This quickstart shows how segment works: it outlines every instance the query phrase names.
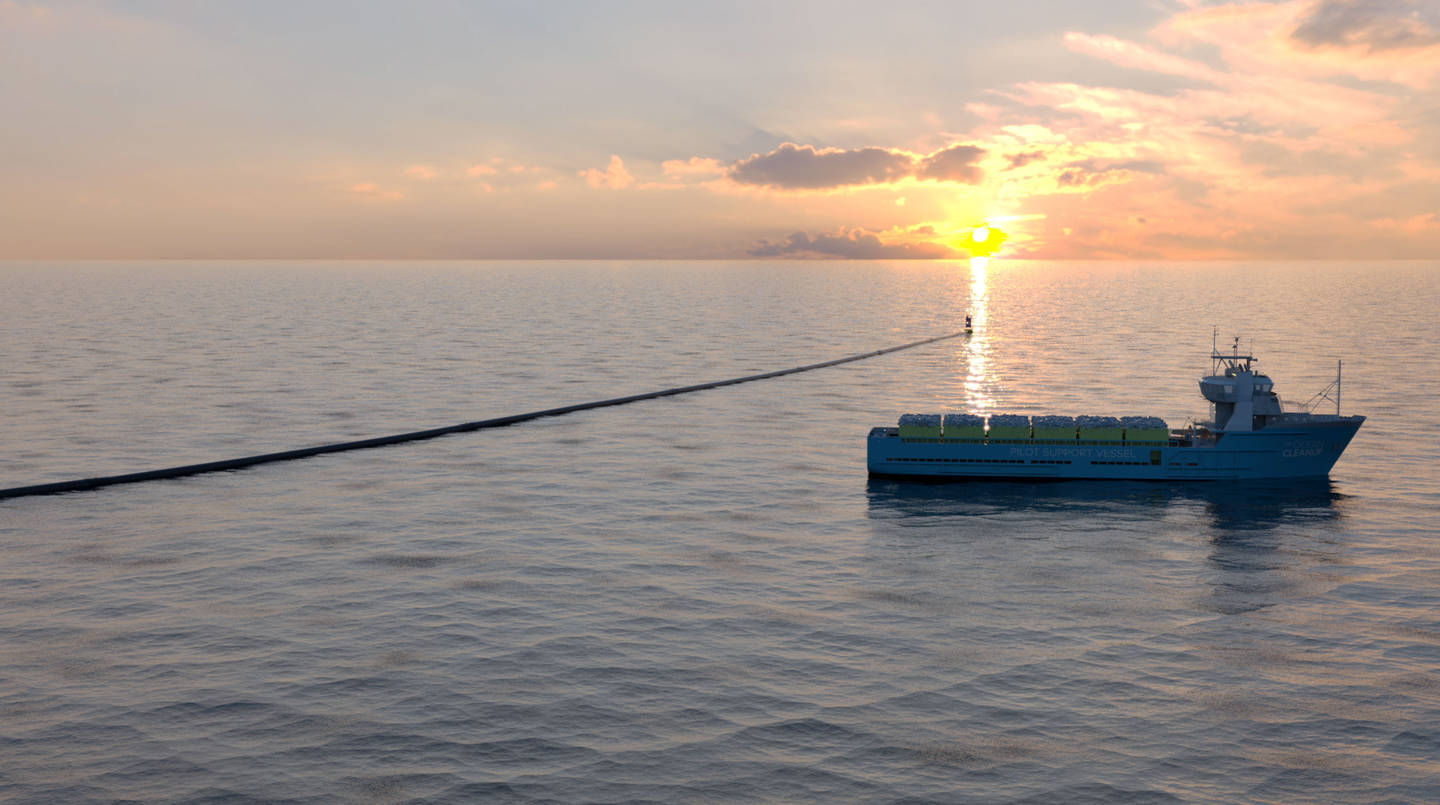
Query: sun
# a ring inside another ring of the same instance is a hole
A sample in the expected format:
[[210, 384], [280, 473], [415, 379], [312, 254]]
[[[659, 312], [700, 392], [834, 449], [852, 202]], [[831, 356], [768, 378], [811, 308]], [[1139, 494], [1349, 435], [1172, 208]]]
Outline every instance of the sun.
[[999, 251], [1008, 238], [1007, 233], [987, 221], [974, 226], [967, 235], [963, 237], [955, 244], [961, 249], [967, 252], [973, 257], [987, 257]]

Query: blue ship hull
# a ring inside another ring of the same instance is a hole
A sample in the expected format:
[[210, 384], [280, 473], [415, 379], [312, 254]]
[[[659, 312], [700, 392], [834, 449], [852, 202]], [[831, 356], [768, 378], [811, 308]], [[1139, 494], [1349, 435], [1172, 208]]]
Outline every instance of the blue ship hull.
[[868, 439], [868, 467], [870, 475], [915, 478], [995, 478], [1145, 480], [1168, 481], [1301, 478], [1326, 476], [1363, 423], [1365, 416], [1316, 417], [1302, 424], [1275, 424], [1257, 431], [1225, 432], [1212, 437], [1178, 438], [1165, 442], [1006, 440], [944, 440], [936, 438], [901, 438], [896, 428], [873, 428]]

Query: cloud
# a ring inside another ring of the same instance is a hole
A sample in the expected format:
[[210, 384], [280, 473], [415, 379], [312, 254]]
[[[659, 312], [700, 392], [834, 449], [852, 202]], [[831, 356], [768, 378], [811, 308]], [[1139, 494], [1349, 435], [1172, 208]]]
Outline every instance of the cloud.
[[784, 143], [776, 150], [764, 155], [755, 155], [732, 166], [729, 173], [731, 179], [741, 184], [765, 186], [782, 189], [821, 189], [896, 181], [910, 174], [913, 168], [913, 158], [905, 153], [874, 147], [849, 150], [831, 148], [818, 150], [812, 146]]
[[1021, 168], [1030, 163], [1045, 158], [1045, 152], [1042, 150], [1032, 150], [1008, 155], [1006, 158], [1011, 169]]
[[1414, 89], [1424, 89], [1440, 70], [1440, 16], [1433, 6], [1411, 0], [1293, 0], [1289, 2], [1232, 4], [1195, 8], [1172, 17], [1153, 33], [1161, 42], [1193, 49], [1197, 44], [1213, 48], [1228, 67], [1226, 77], [1311, 78], [1343, 76], [1402, 85]]
[[827, 148], [819, 150], [813, 146], [786, 143], [766, 154], [756, 154], [731, 166], [727, 176], [736, 183], [785, 190], [814, 190], [896, 183], [911, 178], [972, 184], [981, 181], [982, 172], [975, 163], [985, 154], [984, 149], [971, 145], [954, 145], [927, 155], [917, 155], [898, 149], [871, 147], [852, 149]]
[[[1023, 82], [991, 95], [1017, 104], [992, 115], [967, 139], [998, 154], [988, 189], [1000, 199], [1048, 214], [1058, 225], [1038, 232], [1020, 248], [1034, 257], [1101, 256], [1194, 258], [1362, 253], [1373, 247], [1364, 232], [1386, 230], [1419, 239], [1437, 235], [1402, 183], [1429, 163], [1415, 150], [1426, 140], [1427, 119], [1409, 112], [1425, 100], [1415, 92], [1440, 70], [1440, 47], [1429, 42], [1434, 26], [1411, 14], [1410, 23], [1392, 24], [1411, 3], [1383, 2], [1359, 9], [1355, 4], [1302, 0], [1298, 2], [1194, 5], [1158, 26], [1145, 43], [1072, 32], [1063, 39], [1070, 50], [1125, 68], [1171, 79], [1157, 85], [1143, 76], [1131, 89], [1122, 83]], [[1362, 215], [1355, 206], [1374, 203], [1374, 211]]]
[[372, 182], [362, 182], [350, 185], [346, 190], [350, 194], [367, 200], [384, 201], [397, 201], [405, 198], [405, 194], [399, 191], [385, 189]]
[[[464, 170], [464, 174], [472, 179], [480, 179], [479, 186], [487, 192], [492, 192], [498, 189], [506, 192], [526, 188], [541, 188], [561, 175], [568, 174], [569, 170], [559, 173], [552, 167], [536, 164], [528, 164], [501, 157], [492, 157], [488, 161], [471, 163]], [[594, 173], [600, 186], [622, 187], [628, 176], [622, 162], [617, 173], [611, 173], [616, 169], [613, 163], [607, 171], [583, 171], [578, 174], [584, 179]], [[417, 173], [411, 173], [418, 178], [430, 178]]]
[[982, 171], [974, 163], [985, 154], [984, 149], [971, 145], [956, 145], [934, 153], [920, 160], [915, 173], [918, 178], [974, 184], [982, 179]]
[[1064, 36], [1064, 43], [1073, 51], [1086, 54], [1127, 68], [1212, 82], [1223, 81], [1224, 73], [1203, 64], [1169, 54], [1153, 48], [1106, 35], [1095, 36], [1071, 31]]
[[[1421, 15], [1420, 4], [1409, 0], [1323, 0], [1314, 5], [1291, 34], [1292, 40], [1316, 48], [1331, 46], [1358, 47], [1370, 52], [1424, 48], [1440, 43], [1440, 34]], [[1435, 12], [1433, 7], [1424, 10], [1430, 13]]]
[[[122, 12], [114, 12], [89, 4], [30, 2], [18, 2], [14, 0], [0, 0], [0, 30], [18, 30], [30, 33], [100, 32], [112, 36], [142, 36], [159, 34], [172, 42], [178, 30], [161, 21]], [[148, 45], [157, 45], [158, 41], [149, 41]]]
[[13, 0], [2, 0], [0, 4], [0, 25], [17, 28], [23, 24], [37, 25], [50, 22], [54, 15], [54, 10], [47, 7], [28, 3], [22, 4]]
[[[1439, 220], [1407, 189], [1435, 171], [1433, 95], [1421, 93], [1440, 75], [1440, 35], [1434, 13], [1409, 0], [1380, 0], [1370, 4], [1336, 0], [1186, 4], [1142, 41], [1073, 32], [1063, 38], [1067, 49], [1140, 74], [1135, 81], [1026, 81], [993, 91], [984, 106], [968, 105], [979, 124], [930, 154], [902, 148], [820, 149], [791, 143], [733, 164], [729, 177], [733, 183], [790, 191], [887, 185], [905, 191], [885, 200], [896, 226], [880, 233], [845, 229], [766, 240], [749, 250], [753, 256], [892, 258], [918, 255], [923, 240], [934, 257], [951, 251], [956, 209], [924, 196], [921, 181], [965, 184], [978, 202], [1000, 211], [1044, 212], [1055, 223], [1020, 233], [1012, 247], [1030, 257], [1227, 257], [1370, 253], [1381, 230], [1409, 242], [1408, 250], [1388, 245], [1386, 254], [1413, 253], [1440, 239]], [[904, 230], [903, 220], [939, 220], [943, 231], [929, 236]], [[884, 196], [835, 196], [849, 205], [877, 205]], [[815, 232], [826, 224], [814, 217], [786, 228]]]
[[[963, 227], [1012, 213], [1045, 214], [1045, 221], [1017, 226], [1006, 253], [1037, 257], [1270, 257], [1440, 254], [1440, 116], [1440, 0], [1130, 0], [1159, 23], [1145, 32], [1136, 16], [1082, 15], [1087, 30], [1054, 37], [1025, 26], [986, 35], [988, 73], [965, 76], [959, 63], [937, 66], [912, 52], [850, 50], [815, 80], [846, 82], [848, 101], [838, 109], [868, 118], [835, 121], [834, 95], [789, 83], [789, 69], [764, 89], [793, 102], [782, 105], [723, 93], [696, 107], [657, 97], [682, 117], [650, 118], [643, 93], [618, 118], [608, 96], [595, 92], [596, 110], [570, 110], [572, 125], [537, 130], [528, 123], [493, 129], [455, 103], [446, 123], [425, 103], [393, 110], [412, 136], [406, 143], [352, 122], [372, 116], [375, 103], [340, 104], [347, 94], [309, 95], [324, 82], [274, 83], [286, 65], [263, 74], [242, 68], [244, 50], [219, 48], [192, 24], [136, 21], [102, 11], [107, 4], [0, 2], [0, 38], [20, 48], [14, 57], [0, 45], [0, 61], [21, 69], [2, 91], [15, 123], [0, 132], [15, 158], [0, 161], [12, 192], [0, 201], [0, 245], [27, 238], [41, 216], [55, 221], [43, 249], [71, 249], [63, 223], [87, 214], [119, 244], [141, 243], [116, 213], [150, 187], [144, 221], [213, 219], [195, 232], [229, 227], [239, 248], [368, 248], [379, 254], [429, 247], [451, 254], [698, 256], [947, 257], [962, 248]], [[286, 92], [281, 131], [296, 114], [340, 121], [327, 149], [279, 152], [268, 166], [219, 161], [235, 119], [275, 110], [274, 86]], [[138, 110], [189, 125], [114, 128], [92, 123]], [[274, 219], [277, 237], [254, 237], [245, 210]], [[173, 236], [162, 227], [142, 235], [164, 251]], [[126, 136], [117, 148], [79, 146]], [[42, 208], [30, 196], [32, 187], [49, 194]], [[367, 247], [351, 246], [351, 231], [369, 238]], [[756, 75], [776, 75], [774, 64], [756, 65]], [[447, 150], [417, 151], [429, 143], [448, 143]], [[175, 72], [181, 62], [205, 69]]]
[[812, 237], [805, 232], [796, 232], [781, 242], [762, 241], [748, 252], [755, 257], [819, 257], [853, 259], [937, 259], [956, 256], [954, 251], [940, 244], [928, 242], [912, 243], [883, 243], [875, 233], [855, 229], [841, 231], [836, 234], [820, 234]]
[[1371, 225], [1380, 230], [1400, 233], [1407, 235], [1416, 235], [1440, 232], [1440, 219], [1437, 214], [1433, 213], [1423, 213], [1406, 219], [1384, 218], [1371, 221]]
[[1086, 160], [1063, 166], [1055, 181], [1062, 187], [1074, 187], [1091, 188], [1128, 181], [1134, 173], [1164, 174], [1166, 170], [1163, 164], [1153, 160], [1131, 160], [1104, 165], [1095, 160]]
[[665, 175], [673, 177], [705, 176], [719, 176], [724, 174], [726, 169], [719, 160], [712, 158], [692, 157], [688, 160], [667, 160], [662, 163], [662, 169]]
[[623, 189], [634, 184], [636, 179], [626, 168], [621, 157], [612, 154], [607, 168], [603, 171], [596, 169], [588, 169], [579, 173], [591, 187], [605, 187], [613, 189]]

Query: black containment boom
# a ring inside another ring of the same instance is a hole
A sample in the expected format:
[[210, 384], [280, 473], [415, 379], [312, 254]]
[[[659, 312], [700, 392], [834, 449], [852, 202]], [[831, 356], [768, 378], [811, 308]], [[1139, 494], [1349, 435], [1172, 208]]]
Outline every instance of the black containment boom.
[[96, 477], [0, 489], [0, 499], [91, 490], [103, 487], [247, 468], [260, 464], [301, 459], [324, 454], [380, 447], [471, 431], [503, 427], [545, 417], [553, 417], [586, 410], [619, 405], [773, 378], [857, 361], [965, 335], [965, 330], [860, 354], [808, 365], [753, 375], [571, 405], [436, 428], [361, 440], [315, 446], [243, 457], [112, 476]]

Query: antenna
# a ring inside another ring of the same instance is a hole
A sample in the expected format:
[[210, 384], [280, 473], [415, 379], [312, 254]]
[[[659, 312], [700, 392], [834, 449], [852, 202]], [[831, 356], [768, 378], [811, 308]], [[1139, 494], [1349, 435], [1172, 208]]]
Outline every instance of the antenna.
[[1343, 361], [1337, 359], [1337, 374], [1335, 380], [1322, 390], [1314, 395], [1301, 406], [1306, 410], [1311, 412], [1318, 405], [1321, 400], [1329, 400], [1335, 403], [1336, 416], [1340, 416], [1341, 406], [1341, 389]]

